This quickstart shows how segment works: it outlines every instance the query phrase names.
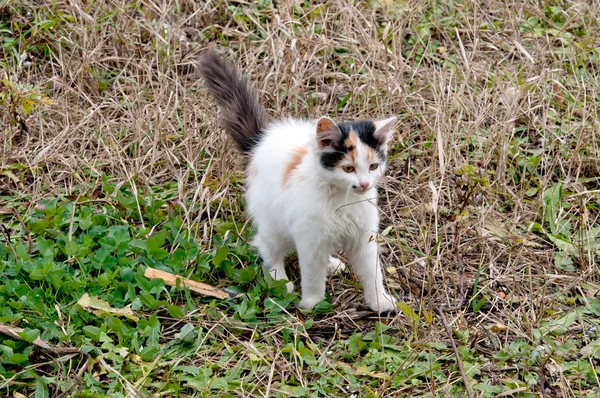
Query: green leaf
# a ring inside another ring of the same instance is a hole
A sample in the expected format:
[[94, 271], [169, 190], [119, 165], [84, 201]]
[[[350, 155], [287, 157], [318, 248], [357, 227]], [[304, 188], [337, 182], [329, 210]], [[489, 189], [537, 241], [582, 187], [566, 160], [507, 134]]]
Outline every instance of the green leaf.
[[35, 398], [49, 398], [49, 393], [48, 386], [44, 380], [42, 379], [44, 378], [38, 378], [36, 383], [35, 394]]
[[492, 385], [484, 383], [480, 383], [473, 386], [473, 390], [477, 390], [482, 392], [484, 397], [492, 397], [498, 395], [498, 394], [503, 392], [507, 388], [501, 385]]
[[552, 234], [557, 234], [557, 230], [556, 219], [559, 213], [561, 207], [562, 191], [562, 183], [559, 182], [547, 189], [543, 193], [543, 198], [545, 205], [545, 220]]
[[334, 307], [333, 304], [332, 304], [325, 299], [320, 301], [315, 305], [314, 309], [315, 313], [320, 314], [328, 313], [332, 311]]
[[146, 242], [146, 249], [150, 252], [155, 251], [159, 249], [165, 244], [168, 233], [168, 231], [164, 230], [162, 230], [149, 237]]
[[553, 243], [555, 244], [558, 249], [564, 252], [569, 253], [574, 253], [576, 250], [574, 246], [570, 241], [570, 239], [562, 235], [558, 234], [547, 234], [548, 239]]
[[95, 341], [99, 342], [100, 340], [100, 336], [101, 330], [97, 327], [89, 325], [83, 327], [84, 334], [88, 337]]
[[65, 254], [70, 257], [76, 257], [79, 251], [79, 248], [77, 243], [73, 241], [67, 241], [65, 244]]
[[33, 219], [28, 223], [29, 231], [35, 234], [40, 234], [47, 228], [50, 223], [51, 222], [47, 219]]
[[473, 300], [472, 307], [474, 313], [480, 312], [479, 311], [483, 305], [487, 302], [487, 297], [485, 296], [484, 295], [481, 299], [475, 302]]
[[532, 197], [536, 195], [539, 189], [540, 188], [535, 187], [531, 187], [525, 191], [525, 195], [528, 197]]
[[28, 356], [20, 353], [15, 353], [17, 354], [13, 354], [10, 356], [8, 358], [9, 363], [16, 365], [19, 365], [28, 362], [29, 360]]
[[108, 177], [105, 175], [103, 175], [102, 178], [102, 191], [108, 193], [108, 194], [112, 194], [115, 190], [115, 185], [108, 182]]
[[147, 249], [147, 241], [140, 240], [136, 239], [130, 241], [128, 246], [131, 251], [137, 254], [141, 255], [145, 254], [145, 252]]
[[591, 311], [598, 317], [600, 317], [600, 299], [590, 299], [589, 302]]
[[219, 266], [226, 257], [229, 252], [229, 248], [227, 246], [223, 246], [217, 250], [217, 252], [213, 258], [212, 261], [215, 266]]
[[168, 305], [166, 306], [168, 314], [174, 318], [183, 318], [185, 315], [184, 311], [178, 306], [172, 305]]
[[161, 248], [153, 250], [148, 250], [148, 256], [153, 259], [161, 261], [168, 257], [169, 253], [165, 250]]
[[151, 309], [156, 309], [161, 306], [161, 302], [157, 300], [150, 294], [146, 292], [140, 292], [140, 296], [139, 297], [141, 302], [146, 306]]
[[180, 332], [175, 334], [175, 338], [179, 339], [183, 342], [189, 343], [193, 341], [197, 337], [198, 333], [194, 330], [194, 326], [190, 324], [185, 324], [182, 328]]
[[50, 260], [54, 259], [55, 253], [54, 246], [54, 242], [50, 240], [47, 240], [42, 237], [38, 237], [37, 241], [38, 249], [41, 255], [45, 258]]
[[545, 322], [544, 328], [549, 332], [555, 335], [560, 335], [565, 333], [572, 324], [576, 322], [580, 314], [578, 314], [578, 310], [574, 309], [569, 311], [561, 317], [546, 323]]
[[536, 222], [531, 222], [528, 226], [528, 230], [535, 233], [540, 233], [545, 234], [546, 232], [542, 225]]
[[348, 101], [351, 97], [352, 93], [350, 93], [348, 94], [342, 98], [336, 107], [336, 111], [338, 111], [345, 106]]
[[600, 339], [596, 339], [587, 345], [581, 348], [580, 352], [583, 357], [587, 358], [591, 356], [598, 358], [600, 353]]
[[142, 359], [143, 360], [147, 362], [153, 361], [159, 353], [161, 349], [159, 346], [148, 346], [143, 349], [139, 354]]
[[214, 228], [216, 232], [222, 236], [228, 231], [231, 230], [235, 231], [236, 229], [236, 224], [233, 222], [223, 222], [222, 220], [218, 220], [215, 224]]
[[412, 323], [418, 323], [420, 319], [419, 315], [415, 313], [409, 305], [403, 302], [399, 301], [396, 304], [406, 318], [407, 317], [411, 322]]
[[239, 305], [235, 305], [236, 312], [240, 319], [246, 321], [254, 321], [256, 318], [256, 314], [260, 311], [254, 305], [254, 303], [250, 303], [247, 299], [244, 299]]
[[115, 275], [109, 272], [105, 272], [98, 276], [97, 281], [99, 286], [104, 287], [106, 287], [110, 285], [114, 279]]
[[91, 213], [84, 217], [82, 218], [81, 216], [79, 219], [79, 227], [84, 231], [86, 231], [93, 226], [92, 215]]
[[122, 225], [116, 225], [118, 226], [113, 226], [108, 229], [108, 233], [106, 237], [101, 239], [100, 242], [108, 245], [113, 247], [115, 250], [120, 251], [128, 247], [128, 244], [130, 240], [129, 227]]
[[40, 335], [40, 331], [36, 329], [29, 329], [27, 328], [22, 331], [17, 333], [23, 340], [29, 343], [31, 343], [36, 340], [39, 336]]
[[223, 378], [215, 378], [217, 379], [213, 379], [210, 383], [210, 389], [226, 389], [228, 388], [228, 384], [226, 380]]
[[570, 271], [574, 271], [573, 260], [572, 256], [571, 254], [560, 251], [555, 253], [554, 262], [556, 267], [560, 269]]

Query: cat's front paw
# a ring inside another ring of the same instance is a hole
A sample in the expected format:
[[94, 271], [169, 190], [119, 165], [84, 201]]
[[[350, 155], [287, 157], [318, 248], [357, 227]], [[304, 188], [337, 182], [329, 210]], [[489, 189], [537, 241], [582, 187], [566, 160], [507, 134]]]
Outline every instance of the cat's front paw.
[[396, 311], [397, 309], [396, 303], [396, 299], [391, 295], [387, 293], [382, 293], [372, 299], [366, 298], [366, 302], [369, 308], [375, 311], [380, 313], [385, 312]]
[[297, 306], [301, 309], [306, 310], [312, 309], [316, 304], [322, 300], [321, 298], [317, 298], [307, 297], [309, 298], [304, 298], [299, 302]]
[[288, 282], [287, 284], [286, 282], [286, 286], [288, 293], [292, 293], [294, 290], [294, 284], [292, 282]]

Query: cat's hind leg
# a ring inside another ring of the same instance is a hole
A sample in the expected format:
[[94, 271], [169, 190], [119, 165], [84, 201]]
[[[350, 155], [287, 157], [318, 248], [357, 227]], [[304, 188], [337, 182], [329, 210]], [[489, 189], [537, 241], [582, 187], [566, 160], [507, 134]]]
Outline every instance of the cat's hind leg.
[[[289, 279], [286, 273], [284, 261], [285, 257], [290, 251], [290, 245], [281, 239], [281, 236], [275, 236], [275, 234], [266, 234], [259, 232], [254, 238], [252, 243], [257, 249], [263, 261], [263, 266], [268, 269], [272, 278], [276, 280], [289, 280]], [[291, 292], [295, 289], [293, 284], [290, 280], [286, 285], [288, 292]]]
[[328, 274], [331, 275], [338, 274], [344, 272], [346, 269], [346, 264], [343, 262], [338, 258], [334, 256], [329, 256], [328, 269]]
[[301, 274], [301, 300], [297, 306], [302, 309], [311, 309], [320, 301], [324, 299], [330, 250], [312, 237], [311, 239], [303, 239], [296, 242], [296, 246]]

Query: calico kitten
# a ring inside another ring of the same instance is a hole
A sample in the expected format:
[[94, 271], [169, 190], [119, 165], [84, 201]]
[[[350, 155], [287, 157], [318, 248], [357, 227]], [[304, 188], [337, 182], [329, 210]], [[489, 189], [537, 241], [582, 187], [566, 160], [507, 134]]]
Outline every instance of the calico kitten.
[[[253, 242], [274, 278], [288, 280], [284, 265], [284, 257], [295, 249], [298, 255], [301, 274], [301, 295], [300, 308], [309, 309], [324, 298], [327, 274], [341, 263], [332, 255], [342, 248], [363, 286], [366, 303], [373, 310], [381, 312], [396, 309], [395, 300], [384, 288], [378, 257], [378, 245], [375, 238], [379, 227], [376, 186], [385, 171], [388, 143], [392, 135], [396, 117], [378, 121], [336, 122], [325, 116], [314, 122], [289, 118], [268, 125], [265, 111], [256, 93], [244, 77], [239, 75], [234, 66], [224, 61], [213, 52], [207, 52], [199, 58], [198, 69], [206, 87], [220, 108], [222, 125], [248, 160], [246, 167], [246, 197], [249, 214], [258, 229]], [[294, 285], [290, 282], [286, 285], [291, 292]]]

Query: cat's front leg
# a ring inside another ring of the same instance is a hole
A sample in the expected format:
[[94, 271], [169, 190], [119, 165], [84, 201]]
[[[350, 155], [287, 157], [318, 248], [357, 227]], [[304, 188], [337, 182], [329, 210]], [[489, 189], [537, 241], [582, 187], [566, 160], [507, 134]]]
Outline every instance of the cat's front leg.
[[391, 311], [396, 309], [396, 301], [394, 297], [387, 292], [383, 284], [383, 277], [379, 260], [378, 247], [375, 234], [370, 232], [364, 232], [359, 235], [348, 240], [345, 245], [345, 252], [351, 265], [355, 271], [364, 289], [365, 299], [367, 305], [373, 310], [379, 312]]
[[295, 243], [298, 255], [301, 275], [301, 300], [297, 307], [304, 309], [308, 309], [312, 308], [320, 301], [324, 299], [328, 268], [329, 256], [331, 251], [318, 242], [311, 240], [308, 240]]

